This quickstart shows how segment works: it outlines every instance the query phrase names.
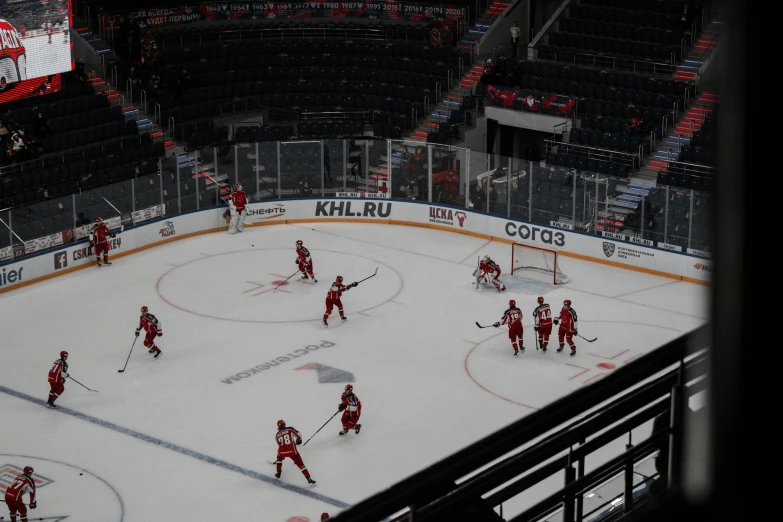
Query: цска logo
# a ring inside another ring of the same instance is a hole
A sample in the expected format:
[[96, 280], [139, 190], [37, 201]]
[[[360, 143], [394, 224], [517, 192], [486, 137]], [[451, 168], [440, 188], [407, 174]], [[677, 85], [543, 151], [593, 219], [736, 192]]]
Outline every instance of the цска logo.
[[606, 257], [608, 258], [612, 256], [615, 252], [615, 244], [607, 242], [603, 242], [603, 251]]
[[439, 207], [429, 207], [429, 220], [431, 223], [455, 225], [455, 217], [460, 228], [464, 228], [464, 223], [468, 214], [462, 211], [453, 211], [452, 209]]

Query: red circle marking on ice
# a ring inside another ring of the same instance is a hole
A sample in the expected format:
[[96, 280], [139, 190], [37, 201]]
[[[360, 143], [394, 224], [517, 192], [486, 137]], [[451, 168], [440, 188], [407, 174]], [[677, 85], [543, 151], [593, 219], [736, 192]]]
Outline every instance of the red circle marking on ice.
[[[208, 260], [227, 255], [242, 253], [254, 253], [265, 250], [291, 250], [286, 248], [263, 248], [265, 249], [242, 250], [226, 252], [205, 257], [200, 257], [173, 267], [169, 270], [160, 276], [156, 283], [156, 292], [161, 299], [170, 306], [187, 313], [202, 317], [233, 322], [275, 324], [309, 322], [322, 321], [321, 317], [310, 319], [279, 321], [249, 320], [219, 317], [190, 310], [174, 303], [165, 297], [161, 291], [160, 285], [164, 278], [172, 272], [176, 270], [192, 263]], [[393, 296], [377, 304], [361, 310], [356, 311], [357, 314], [375, 309], [388, 303], [394, 301], [404, 288], [404, 280], [401, 274], [393, 267], [379, 260], [356, 254], [346, 252], [330, 250], [314, 250], [310, 249], [314, 252], [325, 252], [349, 255], [353, 257], [367, 259], [373, 263], [387, 268], [397, 276], [399, 281], [399, 286]]]
[[598, 368], [604, 369], [611, 370], [616, 368], [616, 365], [612, 363], [602, 362], [597, 365]]
[[295, 517], [288, 518], [286, 522], [310, 522], [310, 519], [306, 517], [295, 516]]
[[[500, 332], [478, 343], [469, 351], [464, 360], [464, 370], [473, 383], [488, 393], [500, 399], [526, 408], [535, 410], [539, 408], [525, 404], [504, 396], [492, 390], [487, 386], [481, 384], [477, 378], [470, 372], [469, 362], [470, 358], [479, 347], [499, 336], [505, 336], [505, 332]], [[683, 331], [679, 329], [657, 325], [627, 321], [581, 320], [580, 323], [598, 323], [627, 324], [659, 328], [682, 333]], [[613, 363], [599, 363], [598, 367], [609, 369], [614, 369]]]
[[276, 281], [272, 281], [271, 285], [272, 284], [280, 286], [284, 286], [290, 284], [286, 281], [282, 280], [278, 280]]

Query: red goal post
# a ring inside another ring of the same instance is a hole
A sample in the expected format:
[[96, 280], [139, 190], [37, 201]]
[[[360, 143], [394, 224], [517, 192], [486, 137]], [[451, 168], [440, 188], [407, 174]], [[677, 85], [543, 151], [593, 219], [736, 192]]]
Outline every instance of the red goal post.
[[[519, 243], [512, 243], [512, 261], [511, 274], [524, 277], [523, 273], [536, 274], [542, 274], [544, 279], [555, 285], [568, 283], [570, 279], [561, 269], [560, 264], [560, 256], [558, 251]], [[537, 280], [542, 278], [536, 277]]]

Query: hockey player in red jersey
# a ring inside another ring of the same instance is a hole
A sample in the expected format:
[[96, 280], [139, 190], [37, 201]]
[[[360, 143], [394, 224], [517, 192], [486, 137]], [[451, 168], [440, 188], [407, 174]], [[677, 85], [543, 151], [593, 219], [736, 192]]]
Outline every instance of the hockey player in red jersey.
[[299, 270], [302, 274], [302, 279], [307, 280], [308, 278], [312, 278], [313, 282], [317, 282], [313, 272], [313, 263], [308, 249], [303, 246], [303, 241], [297, 239], [296, 244], [296, 249], [297, 257], [295, 262], [298, 266]]
[[564, 338], [568, 343], [571, 350], [570, 356], [576, 355], [576, 347], [573, 341], [573, 336], [578, 334], [577, 325], [577, 315], [575, 311], [571, 306], [571, 300], [565, 300], [559, 316], [554, 319], [554, 324], [560, 324], [558, 335], [559, 345], [558, 352], [562, 351], [564, 347]]
[[155, 338], [163, 336], [161, 322], [153, 315], [148, 312], [148, 307], [144, 305], [141, 309], [141, 315], [139, 325], [135, 331], [136, 338], [138, 337], [141, 330], [143, 329], [146, 333], [144, 341], [144, 346], [148, 348], [150, 353], [154, 353], [154, 357], [155, 359], [159, 358], [162, 352], [155, 342]]
[[247, 199], [246, 194], [242, 189], [241, 184], [237, 183], [234, 190], [231, 195], [229, 202], [231, 216], [229, 228], [230, 233], [243, 232], [243, 227], [247, 213]]
[[496, 289], [499, 292], [505, 291], [505, 285], [498, 279], [502, 272], [500, 267], [491, 259], [489, 255], [485, 255], [478, 268], [474, 273], [476, 277], [476, 284], [477, 290], [481, 291], [481, 284], [487, 283], [491, 283]]
[[538, 306], [535, 308], [533, 313], [535, 324], [534, 328], [537, 334], [538, 346], [546, 353], [549, 340], [551, 334], [553, 321], [550, 306], [546, 304], [543, 297], [539, 296], [537, 299]]
[[34, 471], [31, 466], [25, 466], [22, 474], [18, 475], [10, 486], [6, 489], [4, 497], [5, 502], [10, 512], [10, 518], [11, 522], [17, 522], [17, 513], [21, 522], [27, 522], [27, 507], [24, 503], [23, 496], [28, 493], [30, 497], [29, 506], [31, 510], [37, 508], [36, 493], [36, 486], [32, 476]]
[[55, 361], [48, 374], [48, 381], [50, 385], [50, 390], [47, 403], [48, 407], [52, 408], [56, 407], [54, 403], [57, 399], [64, 391], [64, 384], [65, 380], [68, 376], [68, 362], [67, 364], [68, 355], [68, 351], [60, 351], [60, 359]]
[[341, 402], [338, 406], [338, 410], [343, 411], [341, 421], [344, 429], [339, 432], [339, 436], [347, 433], [350, 429], [354, 429], [356, 434], [360, 433], [361, 425], [357, 423], [360, 417], [362, 406], [360, 401], [357, 396], [353, 393], [353, 385], [347, 384], [341, 397]]
[[328, 513], [325, 512], [321, 514], [320, 521], [323, 522], [329, 520], [330, 518]]
[[523, 337], [522, 313], [520, 309], [516, 307], [516, 303], [515, 300], [509, 300], [509, 307], [504, 313], [501, 322], [493, 323], [496, 328], [502, 325], [508, 325], [509, 331], [509, 336], [514, 352], [515, 357], [524, 352]]
[[95, 248], [95, 252], [97, 260], [97, 266], [101, 267], [101, 253], [103, 256], [103, 264], [110, 265], [108, 254], [109, 248], [108, 237], [114, 238], [116, 234], [110, 233], [108, 226], [104, 223], [100, 217], [96, 217], [96, 224], [92, 231], [90, 246]]
[[299, 454], [297, 446], [302, 444], [301, 434], [295, 428], [287, 426], [284, 420], [277, 421], [278, 430], [276, 436], [276, 440], [278, 447], [277, 459], [275, 463], [276, 467], [275, 477], [280, 478], [282, 471], [282, 461], [286, 458], [290, 458], [299, 468], [307, 480], [309, 484], [316, 484], [303, 462], [301, 455]]
[[347, 317], [345, 317], [341, 300], [341, 294], [359, 285], [355, 282], [348, 285], [343, 285], [343, 277], [338, 275], [335, 281], [328, 292], [326, 300], [326, 310], [323, 317], [323, 321], [324, 326], [328, 327], [327, 319], [331, 314], [334, 306], [336, 305], [340, 316], [343, 322], [347, 321]]

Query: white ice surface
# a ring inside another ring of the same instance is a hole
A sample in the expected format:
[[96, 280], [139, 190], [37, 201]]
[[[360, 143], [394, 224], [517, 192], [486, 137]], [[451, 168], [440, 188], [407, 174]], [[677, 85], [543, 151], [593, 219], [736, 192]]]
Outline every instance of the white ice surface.
[[[508, 292], [473, 291], [471, 274], [478, 255], [490, 254], [507, 273], [511, 259], [510, 245], [433, 230], [387, 225], [317, 224], [250, 228], [240, 235], [214, 234], [187, 239], [116, 260], [111, 267], [89, 268], [0, 296], [2, 339], [0, 362], [0, 465], [32, 466], [54, 482], [40, 488], [37, 516], [70, 515], [76, 519], [109, 522], [161, 520], [239, 520], [288, 521], [297, 516], [317, 520], [322, 511], [334, 513], [405, 477], [562, 396], [611, 373], [613, 369], [702, 324], [706, 316], [706, 287], [562, 257], [561, 265], [572, 281], [562, 288], [505, 276]], [[334, 419], [301, 452], [318, 485], [311, 488], [290, 461], [286, 462], [280, 487], [273, 477], [275, 421], [283, 418], [308, 438], [335, 412], [344, 383], [321, 383], [310, 362], [353, 373], [355, 391], [363, 403], [362, 433], [338, 437], [339, 417]], [[571, 299], [579, 315], [580, 334], [599, 340], [591, 344], [577, 338], [578, 354], [535, 351], [531, 313], [541, 293], [557, 312], [563, 299]], [[49, 393], [45, 375], [61, 349], [69, 350], [72, 376], [100, 393], [91, 393], [70, 381], [58, 404], [64, 411], [50, 411], [41, 405]], [[128, 354], [142, 304], [163, 322], [162, 357], [154, 361], [140, 342], [135, 345], [126, 373], [118, 373]], [[498, 320], [512, 297], [524, 311], [526, 353], [513, 359], [505, 329], [477, 329], [474, 323], [490, 324]], [[343, 295], [348, 322], [341, 325], [335, 309], [327, 330], [320, 323], [327, 288], [338, 273], [350, 282], [370, 275], [377, 266], [378, 275]], [[293, 244], [301, 238], [313, 255], [318, 284], [299, 283], [297, 275], [277, 291], [271, 289], [296, 270]], [[506, 513], [523, 509], [562, 481], [559, 477], [509, 503]], [[281, 357], [290, 359], [255, 374], [250, 369]], [[95, 502], [76, 502], [87, 493]], [[335, 346], [312, 349], [327, 341]]]

